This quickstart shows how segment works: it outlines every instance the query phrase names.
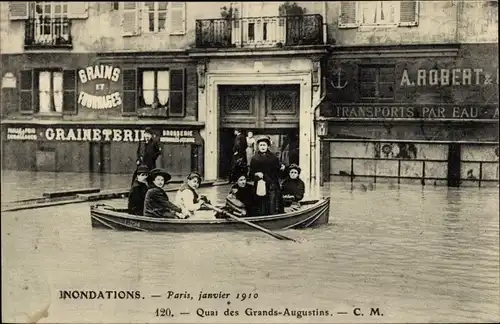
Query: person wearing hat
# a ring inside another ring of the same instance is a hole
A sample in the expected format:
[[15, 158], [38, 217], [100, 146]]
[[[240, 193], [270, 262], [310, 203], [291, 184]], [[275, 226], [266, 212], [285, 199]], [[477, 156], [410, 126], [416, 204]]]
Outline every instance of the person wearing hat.
[[242, 169], [243, 170], [247, 171], [247, 166], [249, 162], [246, 158], [246, 152], [247, 144], [245, 136], [242, 133], [240, 129], [234, 129], [235, 138], [232, 151], [233, 153], [231, 164], [231, 172], [229, 182], [232, 183], [236, 181], [236, 175], [240, 173]]
[[[153, 132], [151, 128], [147, 127], [144, 131], [143, 138], [139, 143], [137, 150], [136, 166], [143, 165], [147, 166], [151, 170], [156, 168], [156, 159], [160, 156], [161, 152], [161, 148], [159, 143], [157, 139], [153, 136]], [[137, 169], [133, 174], [133, 179], [135, 179], [137, 173]]]
[[269, 147], [271, 144], [271, 139], [267, 136], [263, 136], [257, 139], [257, 151], [250, 163], [250, 176], [255, 182], [255, 208], [254, 212], [255, 216], [283, 213], [283, 207], [281, 190], [279, 181], [281, 165], [278, 158], [273, 152], [269, 151]]
[[162, 218], [186, 218], [181, 213], [181, 209], [170, 201], [167, 194], [163, 189], [163, 186], [171, 179], [171, 175], [161, 168], [157, 168], [150, 171], [148, 178], [149, 186], [144, 203], [144, 216]]
[[128, 196], [128, 213], [130, 214], [144, 216], [144, 203], [147, 191], [148, 191], [148, 184], [147, 180], [149, 172], [148, 167], [144, 165], [140, 165], [137, 169], [137, 175], [134, 181], [131, 189]]
[[285, 207], [292, 207], [292, 209], [300, 208], [300, 200], [302, 200], [304, 196], [305, 190], [305, 185], [303, 181], [299, 177], [301, 169], [297, 164], [291, 164], [288, 168], [288, 176], [284, 181], [282, 185], [282, 189], [283, 199]]
[[[237, 179], [236, 183], [231, 186], [230, 191], [226, 199], [226, 203], [223, 209], [229, 212], [234, 214], [239, 217], [247, 217], [253, 215], [254, 201], [255, 190], [254, 186], [248, 183], [246, 173], [241, 173], [237, 175]], [[218, 218], [225, 218], [224, 213], [215, 215]]]
[[197, 172], [191, 172], [188, 176], [185, 183], [181, 187], [177, 193], [176, 198], [176, 203], [181, 209], [183, 214], [187, 216], [192, 216], [196, 210], [200, 209], [204, 202], [211, 203], [206, 196], [200, 195], [197, 191], [200, 185], [201, 181], [201, 175]]

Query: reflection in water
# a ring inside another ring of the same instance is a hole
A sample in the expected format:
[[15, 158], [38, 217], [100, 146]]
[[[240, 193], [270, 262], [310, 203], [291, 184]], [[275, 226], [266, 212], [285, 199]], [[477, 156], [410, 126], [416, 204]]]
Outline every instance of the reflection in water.
[[[187, 322], [202, 321], [194, 314], [197, 307], [224, 309], [231, 307], [240, 311], [240, 317], [203, 319], [204, 322], [367, 322], [352, 315], [353, 307], [379, 307], [384, 314], [383, 322], [473, 322], [498, 321], [499, 256], [498, 189], [449, 189], [437, 187], [393, 186], [378, 183], [372, 190], [362, 191], [347, 184], [332, 184], [323, 188], [323, 194], [331, 196], [331, 224], [316, 229], [284, 231], [285, 235], [298, 239], [301, 243], [278, 241], [259, 232], [209, 233], [152, 233], [93, 230], [90, 225], [88, 204], [68, 205], [42, 209], [2, 214], [3, 316], [4, 321], [26, 321], [24, 313], [33, 314], [47, 303], [47, 288], [52, 292], [49, 314], [42, 322], [143, 322], [153, 318], [155, 307], [168, 307], [177, 312], [191, 311], [182, 319]], [[82, 301], [57, 299], [57, 291], [72, 289], [140, 290], [145, 299], [136, 300]], [[195, 297], [202, 290], [206, 292], [258, 292], [259, 298], [245, 302], [208, 300], [200, 304], [183, 300], [150, 299], [149, 294], [164, 294], [170, 290], [181, 292], [189, 291]], [[262, 309], [286, 307], [298, 309], [328, 309], [333, 312], [349, 312], [346, 316], [318, 317], [249, 317], [241, 315], [247, 307]], [[220, 201], [227, 193], [227, 186], [202, 190], [211, 199]], [[125, 200], [119, 199], [105, 203], [125, 204]]]

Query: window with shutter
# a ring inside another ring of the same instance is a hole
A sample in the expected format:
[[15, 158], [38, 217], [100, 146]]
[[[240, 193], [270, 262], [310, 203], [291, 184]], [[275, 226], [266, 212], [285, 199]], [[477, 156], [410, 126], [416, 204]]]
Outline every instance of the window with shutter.
[[140, 32], [140, 19], [141, 21], [140, 13], [141, 9], [139, 5], [141, 2], [121, 2], [122, 10], [122, 30], [123, 36], [129, 36], [138, 35]]
[[135, 69], [127, 69], [123, 71], [123, 100], [122, 113], [127, 114], [135, 114], [137, 106], [137, 73]]
[[142, 12], [143, 14], [142, 22], [143, 20], [143, 32], [165, 32], [167, 28], [167, 24], [168, 10], [167, 11], [168, 3], [166, 2], [145, 2]]
[[418, 24], [419, 12], [419, 2], [415, 0], [403, 0], [401, 1], [400, 2], [400, 11], [399, 26], [417, 26]]
[[19, 104], [19, 112], [33, 113], [33, 94], [34, 90], [33, 83], [33, 70], [25, 70], [20, 72], [20, 81]]
[[358, 11], [358, 3], [355, 1], [341, 1], [340, 5], [340, 9], [338, 22], [339, 28], [354, 28], [358, 27], [358, 17], [357, 19]]
[[170, 26], [169, 31], [171, 35], [184, 35], [186, 31], [186, 2], [169, 2], [169, 11], [170, 15], [169, 20]]
[[76, 70], [63, 70], [63, 92], [64, 90], [63, 99], [63, 114], [73, 114], [77, 113], [76, 96]]
[[18, 1], [20, 2], [9, 2], [9, 16], [10, 20], [25, 20], [29, 18], [28, 2]]
[[73, 19], [84, 19], [88, 18], [88, 2], [76, 1], [74, 2], [68, 2], [69, 7], [68, 14], [68, 18]]

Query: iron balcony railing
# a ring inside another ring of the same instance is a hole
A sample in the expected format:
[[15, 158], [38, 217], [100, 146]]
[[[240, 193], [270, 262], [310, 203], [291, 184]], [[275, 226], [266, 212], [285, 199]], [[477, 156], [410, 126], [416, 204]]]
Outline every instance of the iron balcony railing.
[[242, 47], [273, 47], [307, 45], [319, 45], [324, 44], [322, 28], [323, 28], [323, 17], [318, 14], [312, 14], [308, 15], [284, 16], [239, 18], [225, 19], [206, 19], [196, 20], [196, 48], [219, 48]]
[[71, 20], [64, 18], [49, 18], [40, 17], [29, 19], [25, 22], [25, 47], [69, 47], [72, 45], [71, 26]]

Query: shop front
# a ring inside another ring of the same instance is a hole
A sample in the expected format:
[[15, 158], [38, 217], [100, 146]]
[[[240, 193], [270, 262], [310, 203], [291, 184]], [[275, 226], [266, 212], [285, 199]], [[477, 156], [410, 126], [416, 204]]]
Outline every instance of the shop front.
[[203, 171], [203, 141], [199, 132], [205, 125], [197, 121], [197, 109], [196, 64], [190, 62], [185, 55], [150, 54], [140, 53], [118, 54], [98, 54], [79, 56], [75, 54], [60, 55], [51, 59], [48, 54], [38, 53], [35, 60], [29, 54], [6, 58], [2, 74], [19, 78], [16, 87], [12, 87], [12, 83], [2, 82], [2, 92], [10, 94], [1, 101], [4, 115], [2, 122], [3, 169], [19, 170], [71, 172], [128, 173], [134, 172], [137, 147], [145, 128], [151, 128], [161, 144], [162, 154], [157, 161], [157, 166], [166, 168], [173, 176], [185, 176], [193, 170]]
[[395, 48], [382, 51], [381, 57], [371, 57], [356, 51], [341, 53], [332, 56], [328, 65], [328, 99], [321, 105], [319, 121], [326, 128], [321, 140], [321, 165], [323, 181], [414, 183], [426, 185], [469, 186], [498, 186], [499, 173], [498, 164], [498, 49], [492, 44], [475, 44], [414, 51], [410, 48]]

